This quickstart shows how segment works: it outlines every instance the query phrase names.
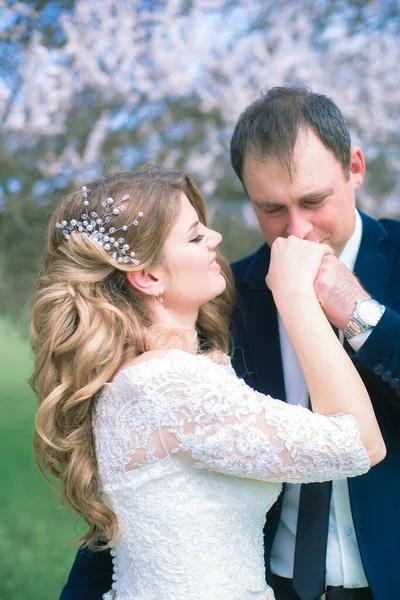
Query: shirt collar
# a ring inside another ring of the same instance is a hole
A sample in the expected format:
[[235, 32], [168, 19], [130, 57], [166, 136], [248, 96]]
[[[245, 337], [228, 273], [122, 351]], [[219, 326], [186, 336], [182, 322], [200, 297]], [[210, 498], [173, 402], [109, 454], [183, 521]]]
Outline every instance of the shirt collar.
[[339, 260], [351, 271], [353, 271], [360, 246], [362, 235], [362, 221], [359, 213], [356, 209], [356, 220], [354, 232], [347, 242], [340, 255]]

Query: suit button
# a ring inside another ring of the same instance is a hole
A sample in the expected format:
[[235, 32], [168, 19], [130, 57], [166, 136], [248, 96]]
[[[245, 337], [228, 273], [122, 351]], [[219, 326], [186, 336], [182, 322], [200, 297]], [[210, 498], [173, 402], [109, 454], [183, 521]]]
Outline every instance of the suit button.
[[378, 364], [374, 366], [373, 370], [374, 374], [379, 375], [380, 375], [384, 372], [384, 368], [383, 365], [379, 364]]
[[381, 379], [385, 382], [387, 382], [391, 381], [392, 377], [392, 373], [390, 371], [386, 371], [381, 375]]
[[393, 378], [390, 383], [390, 386], [394, 389], [398, 389], [400, 386], [400, 379], [396, 378]]

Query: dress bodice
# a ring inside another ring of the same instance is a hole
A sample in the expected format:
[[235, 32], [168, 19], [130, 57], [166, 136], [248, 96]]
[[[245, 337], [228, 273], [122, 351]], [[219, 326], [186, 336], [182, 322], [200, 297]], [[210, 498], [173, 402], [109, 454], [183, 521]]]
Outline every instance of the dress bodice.
[[274, 597], [266, 585], [264, 575], [263, 530], [265, 515], [278, 496], [283, 481], [300, 482], [320, 481], [363, 474], [370, 466], [368, 455], [359, 440], [359, 430], [354, 417], [344, 415], [322, 416], [299, 406], [290, 406], [254, 391], [237, 377], [230, 364], [220, 365], [203, 355], [193, 355], [177, 350], [169, 350], [165, 357], [139, 363], [122, 370], [111, 384], [107, 384], [98, 401], [93, 421], [98, 465], [104, 502], [118, 515], [120, 531], [112, 552], [114, 565], [113, 590], [107, 597], [122, 600], [254, 600]]

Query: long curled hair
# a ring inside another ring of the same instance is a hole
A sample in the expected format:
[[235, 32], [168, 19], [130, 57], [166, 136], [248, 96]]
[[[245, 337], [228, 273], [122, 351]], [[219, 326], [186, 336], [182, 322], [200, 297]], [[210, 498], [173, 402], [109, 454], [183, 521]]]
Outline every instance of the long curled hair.
[[[166, 172], [157, 167], [143, 167], [132, 172], [113, 173], [87, 186], [90, 209], [100, 215], [104, 213], [103, 203], [111, 196], [116, 201], [130, 193], [130, 200], [124, 203], [125, 210], [112, 218], [112, 224], [116, 229], [132, 222], [141, 211], [144, 215], [136, 226], [129, 227], [124, 233], [124, 239], [140, 261], [140, 265], [112, 260], [112, 255], [94, 241], [74, 229], [66, 239], [55, 223], [79, 218], [83, 208], [82, 191], [73, 192], [61, 202], [50, 221], [43, 270], [37, 281], [37, 289], [33, 301], [31, 322], [34, 371], [29, 383], [39, 398], [34, 441], [34, 456], [40, 471], [51, 486], [49, 474], [62, 483], [62, 502], [77, 511], [89, 525], [89, 532], [75, 543], [84, 543], [93, 548], [106, 547], [114, 542], [118, 532], [117, 518], [111, 509], [102, 503], [92, 427], [93, 412], [96, 400], [105, 383], [112, 379], [127, 359], [158, 347], [169, 347], [179, 336], [179, 332], [152, 326], [147, 309], [147, 296], [127, 282], [127, 272], [144, 269], [161, 263], [164, 242], [180, 214], [180, 193], [184, 193], [196, 211], [200, 222], [207, 225], [206, 207], [200, 192], [192, 178], [181, 172]], [[228, 348], [228, 321], [234, 305], [234, 292], [229, 266], [219, 253], [218, 260], [227, 283], [225, 293], [200, 307], [196, 327], [209, 352], [226, 352]]]

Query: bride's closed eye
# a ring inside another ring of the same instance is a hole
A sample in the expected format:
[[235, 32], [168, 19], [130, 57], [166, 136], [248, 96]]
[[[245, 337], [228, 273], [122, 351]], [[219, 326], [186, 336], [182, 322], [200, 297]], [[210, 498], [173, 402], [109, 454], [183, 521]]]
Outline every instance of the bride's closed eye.
[[204, 234], [200, 234], [198, 235], [194, 238], [189, 241], [191, 242], [198, 243], [204, 238]]

